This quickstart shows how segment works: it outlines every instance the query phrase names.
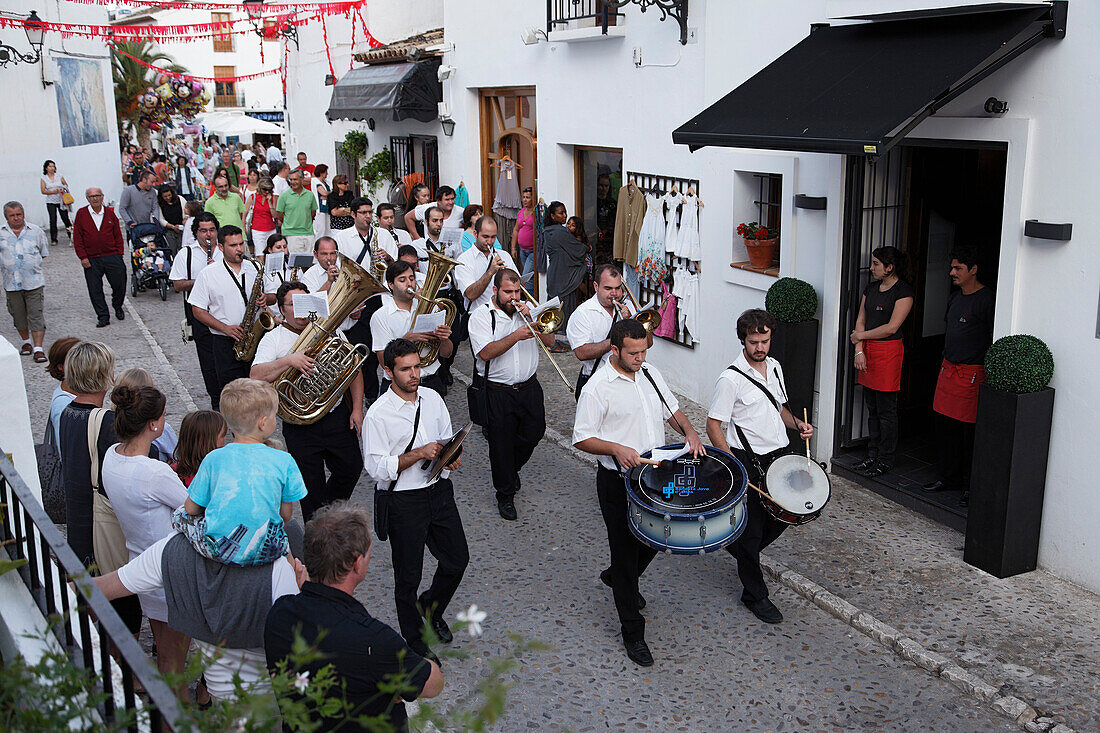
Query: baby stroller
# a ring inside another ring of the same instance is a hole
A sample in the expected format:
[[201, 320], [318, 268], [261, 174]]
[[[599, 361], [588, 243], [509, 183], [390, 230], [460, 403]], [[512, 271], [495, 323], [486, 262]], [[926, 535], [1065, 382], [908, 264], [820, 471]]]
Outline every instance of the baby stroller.
[[162, 301], [166, 301], [170, 288], [169, 276], [172, 262], [172, 256], [162, 227], [152, 224], [139, 224], [130, 232], [131, 244], [131, 294], [136, 297], [137, 293], [147, 290], [159, 291]]

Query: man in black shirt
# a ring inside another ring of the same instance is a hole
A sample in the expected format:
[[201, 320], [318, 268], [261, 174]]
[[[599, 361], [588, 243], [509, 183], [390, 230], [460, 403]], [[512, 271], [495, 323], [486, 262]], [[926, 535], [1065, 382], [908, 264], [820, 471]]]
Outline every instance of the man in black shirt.
[[972, 457], [979, 385], [985, 381], [984, 357], [992, 341], [995, 293], [979, 281], [976, 250], [961, 248], [952, 253], [950, 276], [957, 289], [949, 296], [945, 320], [946, 325], [944, 355], [936, 388], [933, 410], [942, 416], [940, 430], [936, 431], [940, 441], [940, 479], [924, 485], [923, 490], [931, 492], [956, 489], [964, 490], [960, 505], [968, 506], [969, 471]]
[[[324, 666], [333, 665], [338, 688], [343, 684], [346, 700], [351, 706], [351, 717], [386, 715], [395, 731], [407, 731], [407, 717], [403, 701], [439, 696], [444, 684], [439, 666], [410, 649], [400, 635], [387, 625], [373, 618], [362, 604], [353, 597], [354, 590], [367, 574], [371, 545], [370, 521], [365, 510], [345, 502], [337, 502], [319, 510], [305, 527], [304, 561], [311, 580], [304, 582], [299, 595], [278, 598], [267, 617], [263, 639], [268, 667], [273, 673], [284, 659], [292, 672], [308, 672], [313, 680]], [[320, 653], [320, 658], [296, 667], [289, 658], [297, 634]], [[326, 719], [315, 709], [311, 713], [320, 730], [367, 731], [367, 727], [351, 723], [341, 724], [345, 714]], [[402, 676], [404, 686], [397, 697], [379, 692], [379, 685], [390, 675]]]

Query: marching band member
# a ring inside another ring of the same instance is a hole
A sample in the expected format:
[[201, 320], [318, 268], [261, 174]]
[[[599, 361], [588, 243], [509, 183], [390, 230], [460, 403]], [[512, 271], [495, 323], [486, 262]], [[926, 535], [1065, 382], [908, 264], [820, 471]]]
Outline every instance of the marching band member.
[[[421, 636], [426, 615], [438, 639], [448, 644], [453, 638], [443, 616], [469, 564], [469, 550], [448, 472], [461, 467], [461, 458], [455, 458], [435, 483], [429, 484], [430, 472], [425, 463], [436, 458], [453, 433], [445, 401], [432, 390], [419, 390], [420, 378], [419, 356], [415, 344], [398, 338], [384, 348], [383, 363], [390, 387], [368, 408], [363, 435], [367, 473], [376, 481], [375, 529], [381, 540], [391, 540], [395, 586], [394, 593], [401, 634], [415, 652], [437, 661]], [[418, 597], [417, 593], [423, 572], [423, 554], [426, 546], [439, 563], [430, 587]]]
[[408, 262], [413, 268], [415, 272], [418, 287], [422, 285], [426, 279], [426, 273], [421, 266], [421, 260], [417, 251], [413, 245], [401, 245], [398, 250], [398, 260]]
[[[780, 363], [767, 355], [777, 321], [766, 310], [752, 309], [741, 314], [736, 323], [737, 334], [744, 348], [731, 366], [722, 372], [717, 381], [707, 420], [707, 433], [712, 445], [734, 455], [745, 468], [750, 482], [759, 487], [768, 468], [775, 459], [789, 452], [788, 428], [798, 431], [804, 441], [813, 435], [813, 427], [794, 416], [786, 406], [787, 396]], [[775, 519], [767, 512], [755, 491], [749, 490], [745, 531], [726, 550], [737, 559], [739, 576], [743, 586], [741, 602], [762, 621], [773, 624], [781, 622], [784, 616], [769, 599], [759, 560], [760, 552], [780, 536], [787, 525]], [[727, 422], [726, 431], [722, 430], [722, 422]]]
[[[240, 227], [228, 225], [218, 229], [217, 236], [223, 258], [220, 264], [205, 267], [199, 273], [188, 299], [199, 322], [209, 328], [213, 335], [212, 344], [218, 396], [227, 384], [235, 379], [249, 376], [250, 364], [236, 359], [233, 346], [246, 335], [241, 325], [247, 309], [255, 278], [262, 275], [256, 265], [242, 263], [247, 247]], [[275, 300], [269, 296], [266, 306]]]
[[[287, 450], [296, 461], [309, 494], [301, 500], [302, 515], [307, 522], [318, 509], [330, 502], [349, 499], [364, 466], [358, 437], [363, 425], [363, 381], [360, 373], [354, 377], [344, 395], [325, 416], [313, 424], [301, 425], [283, 421], [282, 431]], [[315, 367], [315, 359], [303, 353], [290, 351], [296, 340], [309, 321], [294, 315], [293, 292], [309, 292], [307, 286], [297, 281], [288, 281], [279, 286], [276, 297], [282, 316], [282, 324], [265, 334], [257, 348], [250, 375], [254, 379], [275, 383], [286, 369], [293, 368], [309, 374]], [[330, 477], [324, 478], [326, 466]]]
[[655, 555], [655, 551], [636, 539], [628, 527], [626, 490], [621, 472], [640, 465], [641, 453], [652, 450], [664, 444], [664, 422], [682, 434], [693, 455], [700, 456], [705, 450], [697, 434], [679, 408], [678, 402], [656, 367], [644, 364], [649, 342], [646, 330], [636, 319], [617, 320], [610, 331], [612, 357], [595, 372], [582, 390], [577, 406], [573, 443], [578, 449], [597, 456], [596, 490], [607, 534], [611, 563], [610, 573], [601, 574], [601, 580], [610, 581], [621, 625], [623, 642], [628, 657], [638, 665], [651, 666], [654, 659], [644, 638], [645, 620], [639, 610], [645, 603], [639, 592], [638, 579]]
[[[433, 331], [415, 333], [411, 331], [414, 321], [415, 297], [408, 291], [418, 286], [414, 265], [400, 259], [387, 268], [385, 278], [392, 295], [381, 297], [383, 303], [371, 318], [370, 325], [373, 341], [372, 348], [381, 364], [385, 347], [396, 338], [402, 338], [415, 344], [438, 341], [440, 358], [451, 356], [453, 345], [449, 338], [451, 330], [445, 323]], [[434, 362], [421, 369], [420, 386], [431, 389], [445, 397], [447, 388], [438, 372], [440, 365], [438, 357]], [[383, 382], [382, 389], [389, 386]]]
[[[575, 397], [578, 401], [582, 388], [596, 370], [608, 361], [611, 351], [609, 332], [612, 325], [619, 320], [632, 318], [635, 312], [631, 304], [624, 297], [621, 272], [614, 264], [606, 263], [598, 266], [594, 271], [593, 280], [596, 286], [595, 296], [583, 302], [570, 317], [566, 329], [566, 335], [573, 352], [581, 363], [575, 390]], [[652, 336], [648, 342], [652, 346]]]
[[[395, 228], [395, 208], [393, 204], [387, 203], [379, 203], [376, 213], [378, 222], [377, 237], [380, 248], [389, 253], [397, 251], [400, 247], [413, 244], [410, 234], [405, 230]], [[423, 256], [427, 257], [425, 252]]]
[[493, 295], [491, 286], [497, 273], [504, 268], [519, 272], [509, 253], [493, 247], [497, 236], [497, 223], [491, 215], [484, 215], [475, 221], [474, 228], [477, 235], [474, 246], [461, 254], [458, 258], [459, 264], [452, 273], [458, 288], [463, 294], [467, 311], [472, 315], [479, 307], [488, 303]]
[[[274, 232], [267, 240], [263, 250], [265, 279], [264, 292], [276, 293], [280, 285], [289, 279], [287, 266], [288, 248], [286, 237]], [[281, 259], [282, 265], [279, 270], [269, 271], [268, 266], [269, 257]], [[282, 317], [277, 297], [275, 301], [268, 308], [277, 319]]]
[[194, 242], [186, 245], [175, 257], [169, 276], [175, 292], [185, 292], [184, 310], [186, 322], [190, 325], [203, 381], [211, 402], [212, 409], [217, 410], [219, 405], [221, 384], [218, 380], [213, 355], [213, 333], [195, 317], [189, 296], [201, 271], [208, 266], [217, 262], [222, 258], [221, 250], [217, 243], [218, 222], [215, 216], [206, 212], [202, 212], [192, 217], [191, 226]]
[[[493, 277], [494, 291], [489, 301], [472, 312], [469, 323], [470, 343], [475, 356], [475, 374], [482, 378], [487, 374], [485, 389], [489, 457], [499, 513], [506, 520], [518, 519], [513, 497], [520, 488], [519, 472], [529, 459], [546, 430], [543, 391], [536, 375], [539, 357], [539, 349], [527, 320], [531, 318], [529, 306], [521, 300], [520, 275], [513, 269], [501, 269]], [[552, 345], [555, 337], [551, 334], [538, 334], [545, 345]]]

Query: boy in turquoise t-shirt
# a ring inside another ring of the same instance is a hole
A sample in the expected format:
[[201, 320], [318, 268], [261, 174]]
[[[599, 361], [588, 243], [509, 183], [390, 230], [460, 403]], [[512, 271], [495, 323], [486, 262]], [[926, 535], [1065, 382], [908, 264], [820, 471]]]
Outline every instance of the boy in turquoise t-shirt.
[[234, 442], [211, 452], [204, 458], [188, 489], [189, 496], [183, 508], [176, 511], [173, 524], [203, 556], [227, 565], [252, 566], [267, 564], [288, 553], [288, 544], [284, 523], [292, 517], [293, 503], [308, 495], [298, 465], [289, 454], [263, 444], [275, 432], [278, 395], [271, 384], [241, 377], [229, 383], [222, 391], [220, 409], [234, 435]]

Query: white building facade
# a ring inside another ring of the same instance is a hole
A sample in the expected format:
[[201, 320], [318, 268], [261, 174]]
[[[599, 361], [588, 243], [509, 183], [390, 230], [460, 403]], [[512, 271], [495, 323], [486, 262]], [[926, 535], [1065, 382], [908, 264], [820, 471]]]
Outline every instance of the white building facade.
[[[444, 30], [443, 64], [454, 68], [441, 91], [455, 129], [449, 137], [434, 123], [376, 121], [368, 156], [395, 135], [435, 135], [441, 183], [465, 182], [472, 199], [491, 207], [498, 169], [490, 166], [505, 152], [522, 164], [521, 182], [536, 182], [539, 197], [566, 202], [570, 215], [590, 209], [597, 173], [606, 172], [616, 188], [632, 175], [668, 190], [672, 183], [696, 185], [701, 200], [698, 311], [693, 348], [658, 338], [649, 357], [685, 395], [706, 404], [718, 373], [733, 361], [739, 349], [733, 322], [745, 308], [763, 307], [765, 293], [780, 275], [810, 282], [818, 293], [820, 330], [812, 420], [818, 429], [814, 450], [821, 461], [840, 456], [860, 434], [859, 408], [849, 398], [846, 337], [852, 323], [851, 292], [865, 283], [869, 248], [907, 238], [917, 277], [919, 325], [908, 360], [913, 385], [903, 399], [903, 420], [927, 420], [938, 361], [935, 338], [941, 335], [947, 247], [974, 242], [989, 258], [979, 271], [996, 289], [995, 337], [1026, 332], [1044, 339], [1055, 356], [1055, 401], [1038, 564], [1056, 574], [1100, 592], [1100, 571], [1093, 560], [1100, 546], [1100, 494], [1093, 489], [1088, 423], [1093, 408], [1100, 403], [1100, 382], [1091, 375], [1100, 355], [1097, 316], [1099, 253], [1090, 241], [1100, 222], [1087, 180], [1100, 155], [1087, 138], [1096, 104], [1086, 90], [1097, 57], [1091, 40], [1100, 26], [1100, 6], [1070, 2], [1066, 38], [1044, 40], [977, 83], [911, 130], [889, 154], [878, 156], [719, 147], [690, 148], [673, 142], [672, 133], [809, 36], [811, 25], [857, 16], [960, 5], [956, 0], [804, 0], [783, 5], [692, 0], [682, 45], [678, 23], [628, 2], [605, 35], [587, 19], [548, 26], [547, 4], [481, 0], [469, 3], [426, 3], [422, 13], [410, 13], [408, 3], [371, 3], [370, 30], [384, 43], [441, 26]], [[324, 46], [302, 40], [310, 56], [290, 68], [288, 102], [290, 144], [327, 163], [347, 129], [367, 130], [365, 123], [328, 123], [324, 117], [331, 89], [323, 87]], [[765, 272], [746, 267], [736, 224], [773, 216], [781, 231], [777, 262]], [[1024, 236], [1025, 220], [1073, 223], [1069, 242]], [[349, 67], [350, 51], [329, 27], [338, 77]], [[1008, 112], [986, 111], [989, 98], [1008, 101]], [[798, 208], [795, 195], [809, 197], [825, 208]], [[850, 241], [854, 218], [863, 221], [862, 240]]]

